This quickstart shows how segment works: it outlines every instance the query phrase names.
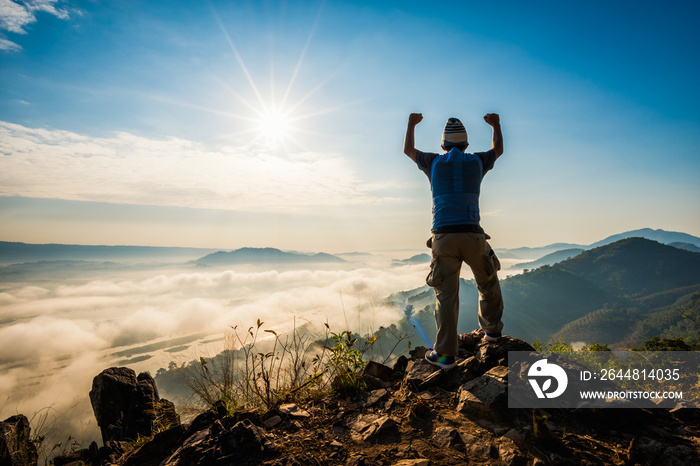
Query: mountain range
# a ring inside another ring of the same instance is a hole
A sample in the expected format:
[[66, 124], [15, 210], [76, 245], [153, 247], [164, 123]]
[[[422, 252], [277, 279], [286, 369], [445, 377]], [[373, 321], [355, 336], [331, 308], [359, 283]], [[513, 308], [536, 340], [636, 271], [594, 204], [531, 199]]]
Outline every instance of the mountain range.
[[227, 252], [223, 251], [219, 251], [207, 255], [192, 262], [199, 266], [246, 264], [274, 264], [297, 263], [342, 263], [346, 262], [345, 260], [333, 255], [324, 253], [308, 254], [296, 252], [287, 252], [274, 248], [241, 248], [236, 250]]
[[64, 260], [77, 261], [164, 261], [184, 261], [191, 260], [216, 251], [216, 249], [198, 248], [170, 247], [126, 246], [81, 245], [63, 244], [32, 244], [17, 242], [0, 241], [0, 264], [9, 264], [40, 261], [60, 261]]
[[[655, 335], [693, 339], [700, 337], [700, 253], [685, 250], [643, 238], [632, 237], [591, 249], [553, 265], [545, 265], [532, 271], [500, 280], [505, 304], [503, 320], [505, 325], [504, 332], [527, 341], [554, 339], [562, 338], [566, 341], [607, 344], [620, 347], [638, 344]], [[435, 327], [432, 310], [435, 298], [429, 287], [423, 287], [390, 296], [389, 301], [402, 306], [410, 305], [419, 310], [416, 315], [428, 336], [434, 335]], [[460, 291], [460, 309], [459, 332], [468, 332], [477, 325], [478, 294], [474, 282], [462, 280]]]
[[[540, 261], [530, 263], [531, 271], [502, 279], [501, 284], [506, 307], [504, 315], [505, 331], [527, 341], [552, 337], [575, 341], [621, 344], [655, 335], [678, 335], [688, 339], [700, 336], [700, 253], [694, 251], [700, 244], [700, 239], [690, 235], [660, 230], [643, 229], [612, 236], [589, 246], [573, 249], [571, 244], [559, 243], [540, 248], [522, 248], [505, 251], [523, 257], [535, 255]], [[20, 243], [0, 242], [0, 262], [16, 264], [0, 268], [0, 276], [5, 278], [26, 277], [38, 269], [48, 271], [91, 266], [89, 262], [70, 262], [66, 260], [84, 259], [93, 257], [164, 258], [189, 258], [189, 264], [200, 266], [247, 264], [278, 264], [345, 263], [340, 257], [324, 253], [310, 254], [283, 251], [273, 248], [243, 248], [229, 252], [187, 248], [156, 248], [121, 246], [35, 245]], [[431, 288], [423, 287], [393, 295], [386, 300], [400, 306], [411, 305], [427, 316], [424, 321], [425, 332], [429, 335], [435, 331], [430, 307], [435, 304]], [[461, 305], [460, 332], [467, 332], [475, 327], [478, 297], [474, 284], [463, 280], [460, 291]], [[428, 255], [418, 255], [400, 263], [420, 263], [429, 260]], [[33, 259], [42, 261], [33, 266], [16, 262]], [[671, 243], [665, 244], [645, 237], [650, 236]], [[544, 257], [536, 255], [548, 252]]]
[[[585, 245], [568, 243], [556, 243], [541, 247], [529, 248], [531, 247], [524, 247], [512, 249], [494, 249], [500, 258], [534, 260], [559, 251], [572, 249], [587, 250], [610, 244], [623, 239], [635, 237], [644, 238], [665, 244], [669, 244], [682, 249], [687, 249], [696, 252], [700, 252], [700, 238], [685, 233], [668, 231], [657, 229], [644, 228], [625, 232], [613, 235], [589, 245]], [[513, 266], [520, 268], [530, 265], [524, 263]]]
[[[322, 253], [310, 254], [292, 251], [283, 251], [273, 248], [243, 248], [230, 251], [208, 248], [85, 245], [59, 244], [31, 244], [19, 242], [0, 241], [0, 264], [14, 264], [26, 262], [71, 260], [72, 261], [140, 261], [187, 262], [201, 264], [225, 264], [229, 260], [231, 264], [250, 263], [268, 264], [278, 260], [282, 263], [296, 262], [339, 262], [344, 260], [340, 256], [360, 256], [368, 253], [355, 253], [331, 255]], [[577, 249], [582, 251], [612, 243], [621, 239], [636, 237], [645, 238], [700, 253], [700, 238], [687, 234], [646, 228], [613, 235], [590, 245], [583, 245], [567, 243], [556, 243], [541, 247], [524, 247], [512, 249], [495, 249], [499, 257], [540, 262], [516, 264], [516, 268], [533, 268], [561, 261], [565, 250]], [[429, 261], [429, 256], [420, 254], [411, 258], [398, 262], [406, 264]], [[548, 254], [555, 254], [545, 259]]]

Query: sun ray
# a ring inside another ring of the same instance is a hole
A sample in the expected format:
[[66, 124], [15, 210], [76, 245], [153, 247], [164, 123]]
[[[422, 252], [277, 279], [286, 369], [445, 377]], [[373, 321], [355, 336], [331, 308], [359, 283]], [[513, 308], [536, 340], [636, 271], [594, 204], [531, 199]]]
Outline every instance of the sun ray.
[[344, 69], [349, 65], [349, 62], [339, 67], [324, 80], [317, 85], [310, 91], [297, 101], [289, 110], [290, 114], [292, 112], [327, 84], [331, 81]]
[[249, 116], [242, 115], [231, 112], [216, 109], [194, 104], [179, 100], [149, 93], [134, 93], [144, 98], [159, 102], [169, 104], [213, 114], [246, 121], [251, 122], [257, 121], [256, 119]]
[[[250, 144], [262, 144], [269, 149], [279, 148], [288, 152], [297, 146], [302, 150], [308, 150], [296, 136], [303, 134], [314, 134], [305, 130], [304, 125], [296, 125], [297, 122], [339, 111], [357, 103], [325, 107], [312, 111], [307, 105], [308, 101], [349, 66], [349, 61], [343, 63], [315, 85], [299, 99], [292, 99], [292, 91], [299, 83], [299, 78], [312, 42], [316, 34], [326, 2], [322, 0], [315, 13], [315, 17], [283, 93], [280, 92], [284, 87], [276, 87], [281, 80], [276, 78], [276, 72], [279, 68], [275, 62], [275, 38], [272, 30], [269, 36], [269, 49], [270, 53], [269, 66], [269, 92], [267, 85], [261, 86], [262, 82], [255, 79], [246, 65], [237, 47], [228, 33], [221, 17], [212, 5], [214, 17], [256, 98], [249, 100], [243, 97], [220, 77], [215, 76], [223, 88], [236, 98], [239, 102], [251, 111], [251, 118], [241, 118], [240, 114], [231, 116], [254, 123], [245, 132], [258, 132]], [[282, 98], [278, 100], [280, 93]], [[304, 114], [299, 113], [306, 110]]]
[[370, 100], [369, 98], [365, 98], [354, 102], [340, 105], [333, 107], [328, 107], [317, 111], [302, 115], [297, 116], [290, 118], [289, 122], [294, 122], [311, 118], [335, 112], [364, 103]]
[[219, 82], [221, 86], [235, 97], [242, 103], [250, 109], [255, 113], [261, 116], [263, 112], [257, 107], [244, 98], [228, 85], [224, 80], [220, 78], [215, 76], [215, 79]]
[[233, 52], [245, 75], [250, 85], [258, 99], [263, 109], [266, 111], [267, 107], [265, 102], [258, 88], [248, 70], [235, 45], [227, 32], [221, 19], [212, 5], [212, 9], [216, 20], [221, 30]]
[[305, 147], [302, 143], [297, 140], [297, 139], [290, 135], [289, 137], [288, 135], [288, 139], [297, 145], [302, 151], [309, 152], [309, 149]]
[[321, 4], [317, 13], [315, 19], [296, 65], [291, 78], [281, 102], [279, 107], [283, 107], [287, 100], [295, 81], [305, 56], [308, 50], [311, 40], [315, 32], [317, 26], [320, 19], [321, 14], [325, 5], [325, 0]]

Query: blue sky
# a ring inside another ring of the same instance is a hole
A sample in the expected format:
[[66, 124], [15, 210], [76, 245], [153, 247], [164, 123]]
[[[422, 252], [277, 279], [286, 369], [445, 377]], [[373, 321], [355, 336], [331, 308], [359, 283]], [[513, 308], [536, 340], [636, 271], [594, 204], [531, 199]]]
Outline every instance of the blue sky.
[[481, 119], [486, 112], [501, 113], [506, 152], [483, 182], [482, 223], [496, 247], [539, 246], [554, 242], [590, 243], [619, 232], [651, 226], [700, 236], [699, 198], [700, 93], [697, 88], [699, 34], [694, 24], [700, 9], [695, 2], [386, 2], [314, 2], [0, 1], [0, 230], [0, 240], [41, 243], [124, 244], [218, 247], [266, 246], [330, 252], [421, 247], [430, 232], [429, 182], [401, 152], [407, 114], [421, 111], [425, 118], [415, 133], [419, 149], [437, 151], [444, 120], [455, 115], [467, 125], [471, 151], [490, 148], [490, 129]]

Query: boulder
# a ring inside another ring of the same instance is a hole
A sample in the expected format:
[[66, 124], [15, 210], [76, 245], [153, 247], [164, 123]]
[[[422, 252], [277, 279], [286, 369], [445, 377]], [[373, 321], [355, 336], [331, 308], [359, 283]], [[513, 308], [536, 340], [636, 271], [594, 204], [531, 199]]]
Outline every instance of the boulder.
[[31, 440], [31, 431], [28, 420], [25, 416], [20, 414], [11, 417], [0, 423], [0, 465], [5, 466], [15, 466], [36, 465], [38, 460], [38, 453], [35, 445]]
[[283, 414], [287, 415], [293, 418], [300, 418], [305, 419], [311, 416], [308, 412], [300, 408], [294, 403], [289, 403], [287, 404], [283, 404], [279, 406], [279, 412]]
[[363, 375], [369, 375], [374, 377], [384, 382], [387, 382], [391, 384], [393, 377], [394, 370], [387, 366], [373, 361], [369, 361], [365, 367], [363, 371]]
[[450, 427], [446, 426], [442, 426], [435, 429], [433, 436], [433, 441], [438, 445], [442, 447], [454, 447], [463, 446], [464, 442], [457, 429]]
[[527, 464], [527, 459], [516, 445], [514, 441], [508, 438], [501, 438], [497, 446], [498, 450], [498, 455], [501, 462], [506, 465], [519, 466], [523, 466]]
[[174, 406], [171, 402], [159, 399], [158, 392], [153, 378], [147, 373], [142, 373], [137, 376], [133, 370], [125, 367], [114, 367], [105, 370], [93, 379], [92, 389], [89, 394], [94, 414], [101, 431], [103, 442], [113, 441], [134, 440], [140, 437], [151, 437], [158, 429], [179, 424], [179, 417], [175, 412]]
[[404, 373], [406, 370], [409, 361], [407, 357], [403, 355], [401, 355], [394, 364], [393, 368], [393, 372], [397, 375], [401, 377]]
[[381, 388], [367, 393], [366, 398], [361, 405], [364, 407], [370, 407], [374, 405], [380, 401], [384, 400], [388, 398], [389, 392], [385, 389]]
[[438, 384], [440, 380], [442, 370], [434, 366], [424, 359], [415, 360], [409, 361], [406, 372], [405, 379], [408, 387], [416, 391], [423, 391], [430, 387]]
[[180, 424], [155, 435], [153, 439], [142, 446], [131, 454], [122, 466], [157, 466], [165, 458], [169, 457], [179, 446], [185, 438], [186, 431], [185, 427]]
[[392, 464], [392, 466], [430, 466], [431, 464], [430, 460], [424, 458], [420, 458], [418, 459], [404, 459]]
[[506, 380], [508, 367], [498, 366], [484, 373], [485, 374], [466, 383], [460, 388], [460, 395], [457, 410], [463, 413], [471, 413], [480, 416], [486, 416], [503, 413], [507, 404], [507, 384]]
[[396, 442], [400, 437], [400, 433], [398, 428], [398, 424], [394, 419], [389, 416], [373, 416], [361, 416], [349, 426], [352, 430], [351, 435], [352, 439], [358, 443], [366, 442], [371, 443], [387, 444]]

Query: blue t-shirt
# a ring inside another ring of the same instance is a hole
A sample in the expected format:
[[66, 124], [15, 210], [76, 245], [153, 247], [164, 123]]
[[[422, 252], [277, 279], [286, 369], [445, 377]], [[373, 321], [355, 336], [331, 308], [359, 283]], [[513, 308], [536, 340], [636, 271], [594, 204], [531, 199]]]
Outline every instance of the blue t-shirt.
[[480, 220], [478, 202], [481, 181], [486, 172], [493, 168], [496, 157], [493, 149], [486, 152], [474, 153], [463, 153], [454, 147], [449, 153], [440, 154], [417, 151], [416, 156], [416, 162], [418, 166], [428, 177], [431, 183], [433, 198], [433, 233], [464, 232], [471, 232], [484, 233], [479, 224]]

